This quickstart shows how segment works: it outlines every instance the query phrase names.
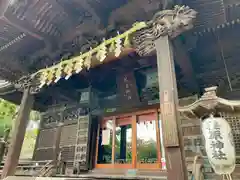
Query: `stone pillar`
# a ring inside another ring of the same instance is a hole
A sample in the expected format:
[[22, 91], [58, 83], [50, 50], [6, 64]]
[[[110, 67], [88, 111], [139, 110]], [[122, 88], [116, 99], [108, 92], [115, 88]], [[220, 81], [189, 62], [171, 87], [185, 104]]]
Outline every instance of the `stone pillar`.
[[178, 98], [175, 69], [172, 48], [171, 42], [168, 36], [162, 36], [155, 40], [155, 44], [157, 53], [158, 75], [159, 83], [160, 98], [161, 116], [162, 123], [164, 144], [166, 151], [166, 157], [168, 176], [168, 180], [187, 180], [187, 171], [185, 163], [184, 151], [181, 139], [182, 137], [179, 119], [179, 115], [177, 110], [178, 106]]
[[16, 167], [17, 167], [21, 151], [22, 146], [24, 139], [25, 134], [27, 125], [29, 120], [29, 116], [33, 105], [34, 99], [33, 95], [30, 94], [30, 88], [28, 88], [24, 90], [23, 95], [18, 113], [17, 118], [15, 122], [14, 129], [12, 134], [11, 141], [6, 160], [4, 166], [2, 174], [2, 178], [4, 178], [8, 176], [13, 176], [15, 173]]

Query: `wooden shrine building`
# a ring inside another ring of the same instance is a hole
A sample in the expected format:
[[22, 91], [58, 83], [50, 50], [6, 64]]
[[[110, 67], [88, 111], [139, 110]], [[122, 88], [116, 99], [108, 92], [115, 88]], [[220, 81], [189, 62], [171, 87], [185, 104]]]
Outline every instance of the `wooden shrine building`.
[[[102, 2], [95, 0], [51, 0], [2, 0], [0, 4], [0, 76], [3, 81], [0, 88], [0, 97], [20, 105], [15, 127], [1, 177], [14, 175], [18, 161], [31, 108], [42, 112], [42, 116], [40, 128], [33, 157], [34, 161], [52, 160], [57, 167], [59, 157], [64, 164], [65, 170], [61, 175], [78, 177], [82, 175], [89, 175], [96, 178], [104, 175], [114, 177], [136, 176], [140, 179], [149, 178], [175, 180], [186, 180], [188, 175], [186, 156], [194, 157], [195, 148], [186, 149], [186, 139], [193, 139], [193, 147], [202, 147], [199, 124], [188, 123], [178, 112], [179, 106], [190, 104], [203, 94], [205, 87], [218, 86], [218, 95], [228, 99], [239, 99], [239, 72], [240, 66], [238, 62], [239, 53], [240, 3], [236, 0], [217, 0], [211, 1], [193, 0], [106, 0]], [[239, 139], [235, 143], [239, 145]]]

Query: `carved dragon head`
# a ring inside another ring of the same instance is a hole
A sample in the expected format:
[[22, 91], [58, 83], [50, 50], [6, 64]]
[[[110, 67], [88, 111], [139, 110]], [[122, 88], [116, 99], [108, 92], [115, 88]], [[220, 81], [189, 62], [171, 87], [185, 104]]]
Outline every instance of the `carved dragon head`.
[[197, 13], [196, 11], [192, 9], [187, 6], [176, 6], [175, 9], [176, 15], [177, 16], [173, 17], [173, 24], [172, 29], [175, 30], [173, 34], [171, 35], [169, 34], [170, 36], [175, 37], [182, 33], [183, 32], [193, 28], [193, 22], [196, 18]]
[[152, 23], [153, 30], [156, 32], [154, 32], [156, 39], [160, 36], [168, 35], [171, 37], [175, 37], [182, 33], [183, 32], [192, 28], [193, 26], [193, 21], [196, 17], [197, 12], [187, 6], [174, 6], [176, 7], [172, 10], [164, 10], [157, 13], [155, 15], [151, 21], [148, 23]]
[[179, 35], [185, 31], [191, 29], [193, 26], [193, 20], [196, 18], [197, 12], [187, 6], [174, 6], [176, 7], [172, 10], [163, 10], [155, 14], [155, 15], [152, 20], [147, 23], [148, 26], [145, 28], [140, 30], [135, 33], [133, 39], [133, 43], [138, 53], [138, 54], [142, 56], [151, 54], [155, 49], [154, 41], [161, 36], [165, 36], [167, 35], [173, 38]]

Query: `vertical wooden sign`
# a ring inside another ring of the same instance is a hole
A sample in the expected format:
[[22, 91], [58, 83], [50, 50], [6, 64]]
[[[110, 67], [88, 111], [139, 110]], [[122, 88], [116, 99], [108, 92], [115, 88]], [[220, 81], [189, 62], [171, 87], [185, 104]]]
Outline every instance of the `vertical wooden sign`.
[[119, 97], [120, 102], [123, 107], [136, 105], [139, 104], [139, 97], [137, 89], [135, 77], [133, 72], [129, 72], [129, 73], [122, 74], [118, 76], [117, 80], [117, 84], [119, 92], [120, 98]]

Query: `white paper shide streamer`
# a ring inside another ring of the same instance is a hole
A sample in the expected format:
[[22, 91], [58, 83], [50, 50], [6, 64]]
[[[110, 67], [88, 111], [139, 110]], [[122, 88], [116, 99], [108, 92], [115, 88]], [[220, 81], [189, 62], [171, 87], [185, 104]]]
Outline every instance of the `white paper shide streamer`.
[[227, 175], [231, 180], [230, 174], [234, 171], [235, 167], [235, 163], [236, 159], [235, 154], [235, 149], [233, 139], [233, 137], [230, 126], [226, 120], [220, 117], [213, 117], [212, 115], [208, 118], [203, 120], [202, 125], [202, 130], [205, 140], [205, 146], [207, 155], [210, 163], [216, 174], [223, 175]]

